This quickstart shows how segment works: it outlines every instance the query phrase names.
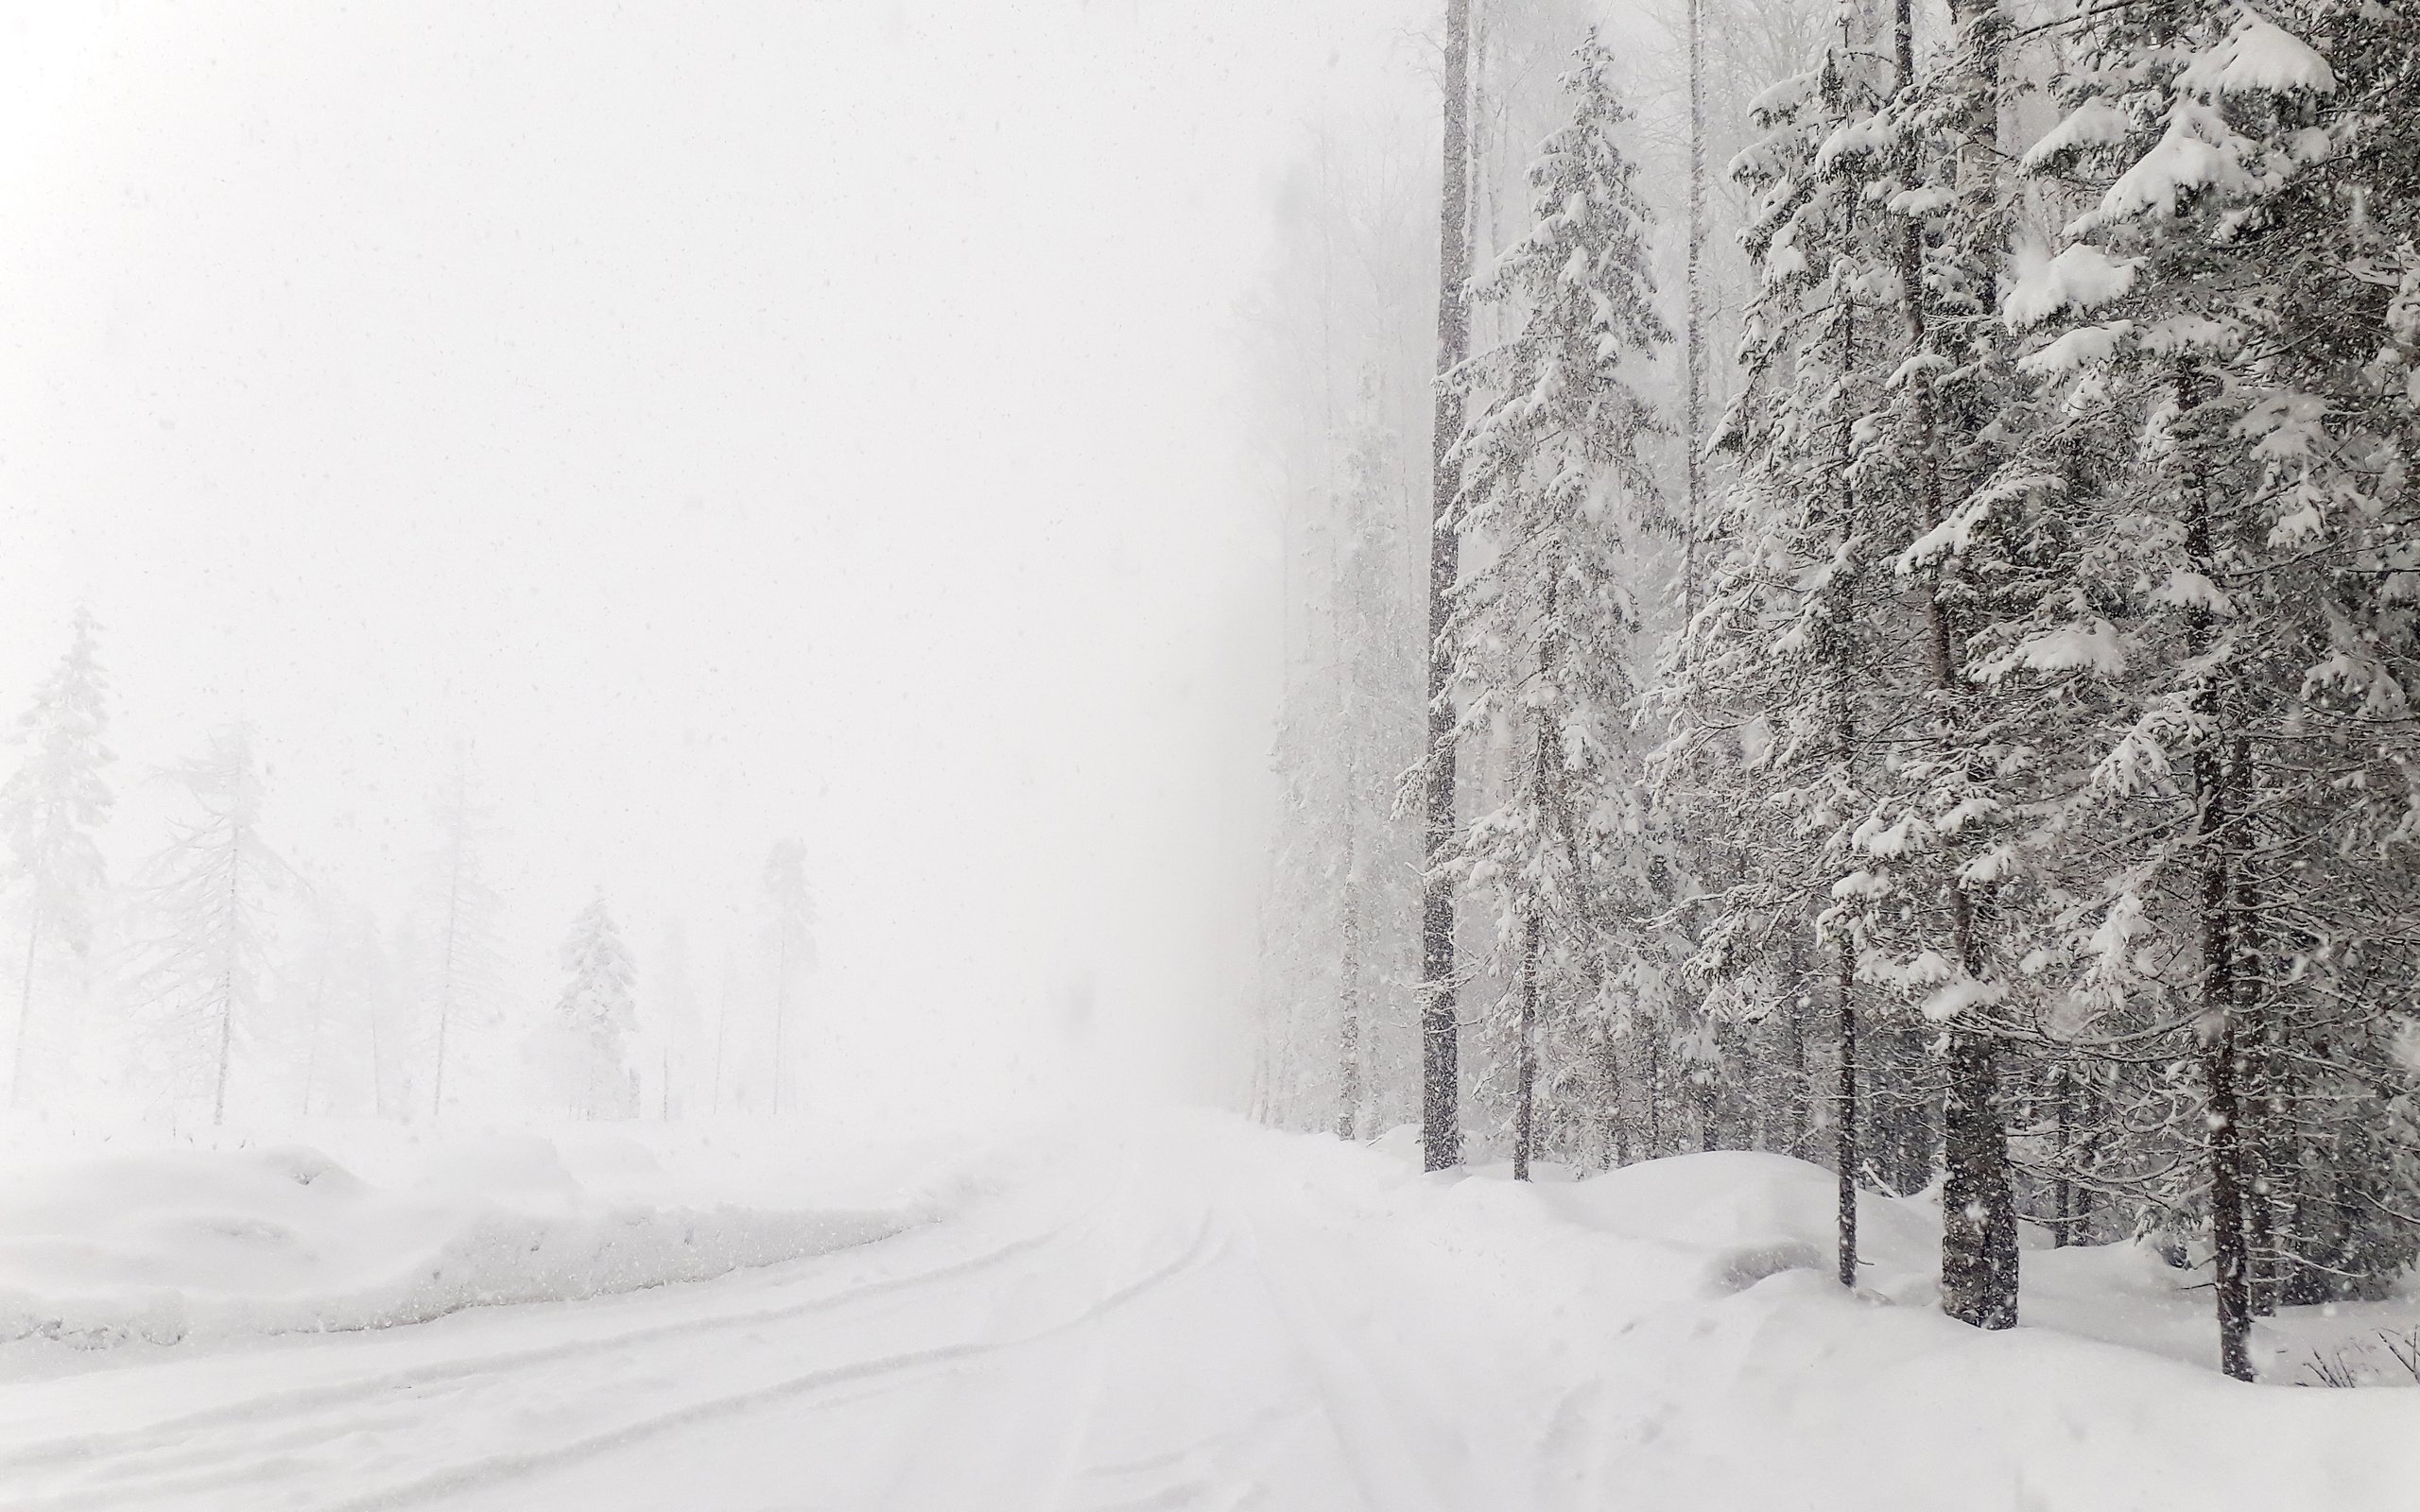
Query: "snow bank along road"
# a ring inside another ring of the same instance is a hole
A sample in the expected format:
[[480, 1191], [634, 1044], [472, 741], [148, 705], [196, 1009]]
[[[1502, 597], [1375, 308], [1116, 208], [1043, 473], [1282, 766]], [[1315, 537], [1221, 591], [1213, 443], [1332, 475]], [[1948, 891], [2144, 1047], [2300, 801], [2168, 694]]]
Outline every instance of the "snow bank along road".
[[2420, 1507], [2420, 1392], [2243, 1387], [2187, 1366], [2033, 1329], [1986, 1338], [1920, 1309], [1851, 1299], [1806, 1268], [1803, 1243], [1721, 1247], [1614, 1230], [1578, 1189], [1420, 1177], [1376, 1153], [1200, 1118], [1037, 1143], [990, 1166], [981, 1193], [947, 1220], [840, 1253], [709, 1281], [588, 1301], [485, 1309], [379, 1332], [276, 1338], [217, 1351], [154, 1350], [77, 1374], [0, 1384], [0, 1507], [60, 1508], [856, 1509], [1285, 1509], [1487, 1512], [1591, 1508], [2120, 1509]]

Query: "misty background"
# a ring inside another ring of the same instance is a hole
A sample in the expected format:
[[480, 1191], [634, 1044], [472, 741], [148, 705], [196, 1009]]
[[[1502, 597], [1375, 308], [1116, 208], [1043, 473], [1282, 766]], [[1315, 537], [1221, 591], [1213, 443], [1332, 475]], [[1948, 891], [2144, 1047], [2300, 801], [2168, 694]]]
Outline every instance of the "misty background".
[[1422, 97], [1416, 8], [1262, 1], [1216, 7], [960, 4], [295, 9], [12, 5], [0, 60], [0, 272], [9, 338], [0, 382], [0, 693], [14, 706], [63, 651], [78, 605], [100, 621], [119, 802], [103, 840], [119, 882], [157, 845], [177, 796], [147, 777], [247, 719], [268, 772], [264, 830], [290, 862], [392, 919], [409, 908], [439, 794], [462, 747], [493, 820], [486, 868], [500, 896], [505, 996], [534, 1013], [560, 985], [554, 952], [575, 913], [601, 888], [640, 962], [679, 919], [712, 991], [715, 952], [745, 939], [769, 845], [796, 835], [817, 900], [817, 969], [804, 1012], [803, 1100], [841, 1116], [911, 1102], [942, 1117], [1098, 1081], [1233, 1102], [1242, 1087], [1285, 569], [1266, 451], [1253, 438], [1249, 306], [1266, 275], [1306, 129], [1328, 112]]

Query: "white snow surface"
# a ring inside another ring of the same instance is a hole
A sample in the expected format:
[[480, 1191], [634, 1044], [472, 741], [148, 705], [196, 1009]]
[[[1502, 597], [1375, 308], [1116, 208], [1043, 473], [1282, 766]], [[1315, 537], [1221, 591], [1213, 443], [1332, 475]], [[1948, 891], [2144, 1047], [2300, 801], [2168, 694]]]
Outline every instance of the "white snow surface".
[[2321, 54], [2246, 5], [2238, 4], [2234, 21], [2222, 42], [2191, 60], [2179, 76], [2179, 85], [2205, 95], [2293, 93], [2332, 94], [2337, 86], [2333, 71]]
[[2107, 362], [2117, 353], [2120, 343], [2135, 330], [2135, 321], [2119, 320], [2104, 324], [2080, 327], [2064, 334], [2037, 351], [2018, 359], [2017, 367], [2033, 376], [2055, 379], [2066, 376], [2086, 367]]
[[2011, 330], [2034, 326], [2067, 309], [2086, 312], [2130, 292], [2139, 270], [2139, 259], [2114, 258], [2089, 244], [2076, 244], [2048, 258], [2024, 258], [2018, 277], [2004, 304], [2004, 319]]
[[2070, 112], [2028, 149], [2021, 162], [2030, 170], [2036, 169], [2059, 153], [2073, 148], [2111, 147], [2123, 142], [2134, 125], [2125, 112], [2104, 99], [2093, 98]]
[[[1829, 1280], [1830, 1176], [1782, 1157], [1721, 1152], [1530, 1184], [1413, 1170], [1401, 1135], [1374, 1149], [1258, 1130], [1223, 1117], [1132, 1115], [1112, 1125], [1027, 1134], [922, 1184], [943, 1214], [875, 1242], [686, 1285], [558, 1303], [472, 1309], [409, 1328], [88, 1353], [84, 1371], [0, 1383], [0, 1506], [33, 1508], [884, 1509], [1272, 1508], [1324, 1512], [1579, 1512], [1582, 1508], [1931, 1509], [2409, 1508], [2420, 1473], [2420, 1392], [2238, 1384], [2210, 1370], [2206, 1293], [2135, 1247], [2027, 1253], [2028, 1326], [1986, 1335], [1939, 1315], [1926, 1276], [1939, 1221], [1923, 1199], [1865, 1198], [1860, 1215], [1875, 1262], [1853, 1295]], [[800, 1211], [830, 1170], [829, 1160], [793, 1177]]]

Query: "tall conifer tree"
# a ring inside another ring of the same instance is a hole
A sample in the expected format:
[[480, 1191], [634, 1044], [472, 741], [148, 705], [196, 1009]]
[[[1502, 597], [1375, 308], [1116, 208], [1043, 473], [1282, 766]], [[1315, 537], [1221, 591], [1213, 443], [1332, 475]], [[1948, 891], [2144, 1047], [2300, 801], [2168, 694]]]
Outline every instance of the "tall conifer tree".
[[1618, 137], [1629, 114], [1614, 91], [1615, 59], [1592, 33], [1563, 81], [1571, 114], [1530, 172], [1533, 224], [1473, 289], [1477, 303], [1508, 305], [1517, 322], [1511, 336], [1450, 376], [1471, 416], [1450, 459], [1462, 483], [1454, 524], [1487, 561], [1459, 588], [1444, 637], [1461, 713], [1457, 737], [1501, 729], [1518, 751], [1502, 800], [1461, 833], [1449, 857], [1461, 879], [1491, 904], [1499, 946], [1518, 982], [1515, 1164], [1525, 1172], [1533, 1138], [1540, 974], [1549, 954], [1596, 987], [1619, 971], [1616, 943], [1645, 913], [1639, 869], [1643, 829], [1630, 730], [1635, 711], [1633, 539], [1664, 512], [1642, 447], [1665, 429], [1629, 375], [1669, 339], [1647, 266], [1648, 215]]
[[172, 822], [170, 842], [149, 864], [140, 883], [147, 933], [139, 944], [138, 991], [176, 1030], [191, 1034], [199, 1046], [199, 1074], [214, 1125], [225, 1121], [231, 1077], [239, 1054], [255, 1035], [274, 924], [273, 903], [297, 885], [295, 874], [267, 843], [262, 831], [264, 786], [249, 727], [238, 723], [214, 730], [205, 752], [163, 775], [187, 798], [190, 816]]

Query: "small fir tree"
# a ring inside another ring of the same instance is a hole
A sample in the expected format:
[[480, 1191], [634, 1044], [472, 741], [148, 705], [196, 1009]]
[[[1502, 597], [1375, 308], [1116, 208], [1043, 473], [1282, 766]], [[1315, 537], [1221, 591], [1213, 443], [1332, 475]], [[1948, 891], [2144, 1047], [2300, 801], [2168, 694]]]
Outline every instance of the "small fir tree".
[[629, 1119], [638, 1115], [638, 1083], [629, 1055], [637, 1022], [633, 998], [634, 966], [600, 892], [578, 916], [558, 957], [568, 977], [550, 1023], [542, 1030], [533, 1051], [569, 1115], [578, 1119]]

